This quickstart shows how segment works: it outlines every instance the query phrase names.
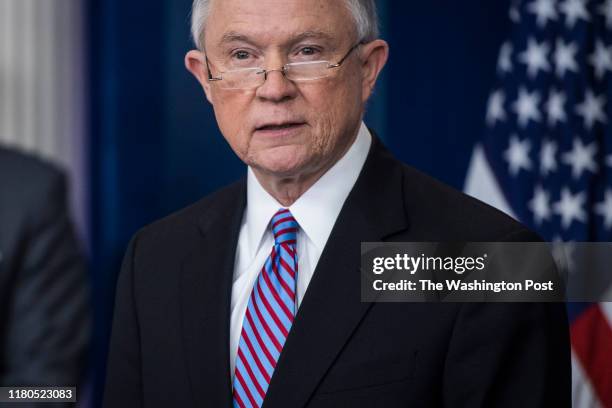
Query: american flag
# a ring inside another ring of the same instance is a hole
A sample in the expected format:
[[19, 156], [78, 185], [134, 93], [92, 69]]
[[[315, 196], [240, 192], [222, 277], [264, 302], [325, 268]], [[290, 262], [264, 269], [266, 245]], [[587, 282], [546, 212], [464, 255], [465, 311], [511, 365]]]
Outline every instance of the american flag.
[[[548, 240], [567, 247], [573, 242], [612, 241], [612, 118], [612, 0], [527, 0], [513, 2], [510, 12], [512, 27], [510, 38], [501, 47], [497, 67], [497, 84], [490, 94], [486, 116], [487, 131], [481, 145], [476, 148], [466, 185], [467, 192], [502, 208]], [[612, 407], [612, 303], [592, 303], [588, 304], [568, 304], [571, 329], [573, 369], [573, 401], [575, 407]]]

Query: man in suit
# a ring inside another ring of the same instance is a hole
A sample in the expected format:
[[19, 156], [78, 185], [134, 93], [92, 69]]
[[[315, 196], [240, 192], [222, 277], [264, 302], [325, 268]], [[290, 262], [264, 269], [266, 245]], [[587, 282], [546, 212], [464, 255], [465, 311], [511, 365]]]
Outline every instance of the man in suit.
[[[53, 166], [21, 153], [0, 148], [0, 353], [0, 386], [77, 386], [83, 378], [90, 336], [91, 314], [85, 264], [70, 221], [66, 197], [66, 187], [63, 174]], [[18, 406], [35, 406], [21, 403]], [[51, 406], [69, 406], [59, 404]]]
[[530, 241], [538, 238], [508, 217], [398, 162], [362, 122], [365, 105], [388, 56], [388, 44], [377, 37], [375, 2], [366, 0], [212, 0], [195, 0], [193, 10], [193, 32], [198, 50], [188, 52], [185, 64], [202, 85], [223, 134], [237, 156], [248, 165], [248, 177], [137, 233], [130, 243], [118, 283], [105, 398], [105, 407], [366, 407], [516, 407], [569, 406], [570, 377], [568, 335], [563, 304], [508, 304], [366, 303], [360, 301], [360, 241]]

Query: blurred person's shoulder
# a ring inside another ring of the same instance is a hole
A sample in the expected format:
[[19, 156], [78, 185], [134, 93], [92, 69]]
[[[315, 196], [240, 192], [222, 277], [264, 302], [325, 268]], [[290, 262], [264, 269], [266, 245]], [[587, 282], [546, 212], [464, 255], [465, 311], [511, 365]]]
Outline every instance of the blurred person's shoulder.
[[63, 171], [57, 166], [47, 161], [33, 155], [4, 147], [0, 147], [0, 186], [2, 186], [3, 198], [3, 202], [15, 203], [22, 205], [26, 202], [41, 200], [45, 200], [54, 191], [62, 190], [65, 186], [65, 177]]

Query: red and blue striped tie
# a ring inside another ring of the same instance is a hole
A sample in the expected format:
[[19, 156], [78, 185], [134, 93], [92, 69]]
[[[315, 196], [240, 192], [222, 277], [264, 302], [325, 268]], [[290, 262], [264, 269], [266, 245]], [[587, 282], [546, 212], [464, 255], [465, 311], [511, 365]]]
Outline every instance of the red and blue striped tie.
[[280, 354], [292, 325], [296, 310], [296, 279], [297, 269], [296, 240], [298, 225], [288, 209], [281, 209], [274, 216], [271, 222], [275, 242], [270, 255], [266, 260], [253, 287], [243, 323], [236, 361], [233, 388], [233, 406], [242, 408], [261, 407]]

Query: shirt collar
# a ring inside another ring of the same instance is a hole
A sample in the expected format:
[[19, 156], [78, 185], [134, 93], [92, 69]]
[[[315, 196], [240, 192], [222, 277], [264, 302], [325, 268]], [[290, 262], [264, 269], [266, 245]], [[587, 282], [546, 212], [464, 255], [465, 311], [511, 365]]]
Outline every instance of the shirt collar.
[[[325, 245], [346, 198], [355, 184], [367, 157], [372, 141], [372, 136], [362, 121], [357, 137], [345, 155], [337, 162], [296, 201], [289, 209], [302, 230], [321, 252]], [[249, 166], [247, 178], [247, 193], [246, 226], [249, 244], [249, 253], [253, 258], [259, 248], [270, 220], [277, 211], [284, 207], [262, 187]]]

